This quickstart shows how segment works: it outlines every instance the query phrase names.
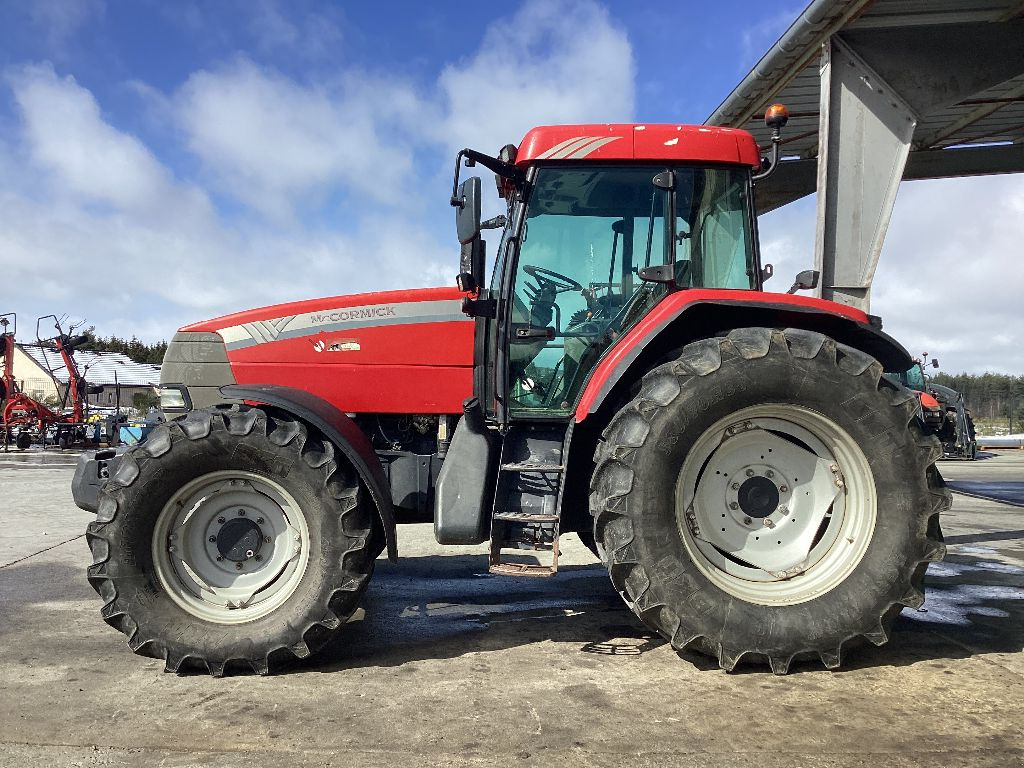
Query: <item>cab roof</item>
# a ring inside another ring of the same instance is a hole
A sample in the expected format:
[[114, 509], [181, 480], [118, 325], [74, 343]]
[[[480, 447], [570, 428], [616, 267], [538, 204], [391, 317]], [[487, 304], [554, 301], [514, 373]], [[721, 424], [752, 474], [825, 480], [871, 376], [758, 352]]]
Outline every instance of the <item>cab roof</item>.
[[739, 164], [759, 169], [761, 160], [757, 144], [751, 134], [744, 130], [719, 127], [666, 124], [592, 124], [581, 125], [541, 126], [528, 131], [518, 149], [516, 164], [522, 166], [537, 161], [607, 161], [640, 160]]

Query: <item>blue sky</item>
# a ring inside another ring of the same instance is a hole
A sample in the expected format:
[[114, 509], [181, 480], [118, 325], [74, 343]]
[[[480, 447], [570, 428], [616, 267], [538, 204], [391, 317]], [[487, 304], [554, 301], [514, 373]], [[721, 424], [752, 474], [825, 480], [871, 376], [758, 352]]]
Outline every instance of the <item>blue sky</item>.
[[[0, 256], [5, 266], [0, 311], [17, 310], [27, 329], [36, 315], [54, 312], [85, 318], [101, 332], [160, 340], [185, 323], [238, 309], [300, 298], [450, 282], [458, 263], [447, 192], [453, 155], [462, 145], [493, 151], [536, 124], [609, 121], [702, 122], [800, 11], [803, 3], [689, 2], [359, 3], [267, 0], [169, 3], [144, 0], [0, 0]], [[1019, 252], [1024, 195], [1020, 177], [904, 184], [877, 278], [874, 309], [911, 350], [939, 355], [948, 370], [1024, 370], [1019, 309], [993, 318], [991, 306], [1024, 294], [1020, 269], [1007, 252]], [[763, 250], [779, 272], [771, 288], [784, 291], [792, 274], [813, 262], [814, 200], [807, 200], [762, 218]], [[954, 296], [974, 322], [987, 317], [988, 347], [956, 325], [943, 303]]]

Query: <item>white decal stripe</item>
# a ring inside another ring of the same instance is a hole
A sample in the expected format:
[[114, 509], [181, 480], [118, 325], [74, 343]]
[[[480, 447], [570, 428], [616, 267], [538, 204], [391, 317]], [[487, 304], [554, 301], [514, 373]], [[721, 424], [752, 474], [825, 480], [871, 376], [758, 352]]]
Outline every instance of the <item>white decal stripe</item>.
[[585, 148], [596, 142], [600, 141], [600, 137], [585, 137], [585, 140], [566, 147], [557, 153], [556, 153], [549, 159], [565, 159], [577, 151]]
[[585, 157], [604, 146], [622, 137], [606, 137], [577, 150], [573, 154], [569, 155], [567, 159], [575, 159]]
[[[563, 141], [547, 150], [539, 155], [538, 154], [538, 159], [546, 159], [554, 154], [568, 145], [573, 144], [581, 140], [579, 137], [574, 137]], [[584, 137], [585, 139], [589, 137]]]
[[[229, 350], [285, 339], [312, 335], [323, 332], [390, 325], [466, 321], [471, 321], [461, 310], [461, 299], [429, 301], [333, 308], [282, 318], [278, 318], [233, 326], [218, 330]], [[285, 325], [289, 326], [287, 330], [276, 331]]]

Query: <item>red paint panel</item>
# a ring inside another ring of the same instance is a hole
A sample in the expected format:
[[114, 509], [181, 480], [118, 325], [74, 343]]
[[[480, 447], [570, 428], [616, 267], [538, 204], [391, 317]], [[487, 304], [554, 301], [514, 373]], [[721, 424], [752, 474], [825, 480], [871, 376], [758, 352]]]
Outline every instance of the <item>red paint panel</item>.
[[[547, 126], [535, 128], [528, 132], [519, 146], [516, 163], [522, 165], [545, 159], [573, 161], [644, 160], [741, 164], [756, 168], [760, 168], [760, 152], [753, 137], [748, 132], [737, 129], [669, 124], [595, 124], [591, 125]], [[567, 144], [570, 140], [596, 137], [612, 140]], [[565, 157], [550, 157], [552, 150], [561, 146], [565, 148]], [[581, 153], [581, 157], [570, 157], [575, 152]]]
[[575, 411], [576, 421], [584, 420], [604, 384], [627, 359], [632, 349], [657, 332], [662, 325], [692, 305], [704, 302], [726, 302], [735, 304], [768, 302], [778, 306], [790, 306], [798, 310], [816, 310], [823, 313], [837, 314], [863, 324], [869, 324], [868, 315], [857, 309], [826, 300], [804, 296], [733, 290], [691, 289], [671, 293], [634, 327], [597, 366], [582, 395]]
[[438, 413], [458, 414], [462, 412], [462, 402], [472, 394], [472, 367], [384, 365], [369, 366], [348, 364], [320, 365], [305, 363], [263, 363], [239, 362], [231, 365], [238, 384], [277, 384], [301, 389], [319, 397], [347, 413]]

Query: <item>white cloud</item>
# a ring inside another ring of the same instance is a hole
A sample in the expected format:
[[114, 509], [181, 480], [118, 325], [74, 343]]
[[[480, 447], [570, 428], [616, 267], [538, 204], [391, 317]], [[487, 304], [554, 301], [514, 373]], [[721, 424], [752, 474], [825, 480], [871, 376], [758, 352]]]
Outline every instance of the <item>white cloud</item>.
[[[903, 183], [901, 187], [873, 282], [871, 312], [882, 316], [886, 330], [917, 356], [924, 352], [939, 358], [943, 370], [950, 373], [994, 371], [1019, 374], [1024, 368], [1024, 271], [1021, 245], [1024, 241], [1024, 175], [1006, 175]], [[814, 266], [815, 199], [811, 197], [761, 217], [762, 258], [775, 262], [777, 276], [770, 285], [772, 290], [785, 291], [797, 271]]]
[[366, 88], [340, 83], [306, 86], [244, 58], [223, 67], [193, 73], [175, 97], [176, 114], [192, 152], [201, 158], [222, 190], [265, 214], [280, 218], [292, 215], [296, 208], [341, 186], [385, 203], [412, 167], [412, 148], [409, 142], [388, 141], [397, 105], [411, 100], [409, 86], [378, 82], [372, 99], [366, 98]]
[[448, 251], [422, 226], [402, 221], [366, 221], [349, 233], [274, 227], [253, 219], [232, 223], [217, 215], [202, 190], [178, 179], [136, 139], [105, 122], [91, 94], [70, 78], [59, 78], [49, 66], [15, 70], [7, 76], [21, 111], [23, 131], [20, 144], [0, 145], [0, 169], [16, 171], [19, 183], [6, 182], [0, 192], [0, 250], [6, 261], [5, 285], [20, 287], [19, 306], [29, 317], [73, 305], [75, 314], [88, 316], [100, 331], [166, 338], [178, 325], [227, 311], [319, 295], [438, 283]]
[[532, 125], [599, 122], [627, 122], [633, 118], [635, 67], [632, 50], [625, 30], [613, 24], [607, 11], [594, 3], [573, 1], [557, 3], [530, 0], [512, 17], [491, 24], [478, 50], [467, 62], [447, 66], [438, 79], [447, 111], [439, 136], [452, 151], [469, 145], [491, 153], [506, 143], [517, 142]]
[[48, 46], [53, 54], [60, 56], [64, 51], [69, 40], [91, 19], [105, 12], [105, 3], [101, 0], [35, 0], [25, 4], [30, 18], [34, 25], [42, 30], [47, 39]]
[[[627, 36], [597, 4], [575, 0], [551, 5], [534, 0], [491, 26], [476, 52], [441, 71], [406, 79], [349, 67], [327, 75], [306, 72], [302, 81], [242, 56], [193, 72], [178, 89], [161, 90], [139, 80], [127, 84], [153, 114], [139, 121], [163, 139], [172, 125], [183, 146], [161, 146], [159, 155], [139, 136], [129, 134], [74, 77], [58, 75], [50, 65], [21, 66], [5, 73], [17, 107], [17, 132], [0, 135], [0, 250], [9, 266], [5, 284], [22, 286], [17, 309], [28, 315], [67, 311], [89, 318], [101, 332], [164, 339], [180, 324], [239, 309], [314, 296], [452, 283], [458, 257], [447, 199], [453, 148], [469, 145], [488, 151], [519, 139], [532, 124], [632, 119], [634, 64]], [[278, 27], [272, 12], [263, 21], [266, 46], [301, 44], [302, 26]], [[176, 158], [173, 169], [162, 158]]]
[[89, 202], [105, 204], [116, 210], [148, 218], [172, 217], [176, 219], [208, 216], [211, 212], [205, 194], [197, 188], [176, 184], [169, 173], [137, 138], [115, 130], [102, 119], [99, 107], [90, 92], [78, 85], [73, 77], [59, 78], [50, 65], [23, 67], [7, 75], [22, 118], [25, 142], [33, 160], [50, 173], [57, 195], [78, 196]]
[[1019, 373], [1024, 370], [1024, 269], [1021, 265], [1024, 235], [1024, 175], [1009, 175], [904, 183], [901, 188], [874, 283], [872, 308], [886, 318], [886, 329], [902, 340], [915, 355], [925, 351], [939, 358], [944, 371], [992, 372]]
[[342, 40], [342, 33], [337, 23], [327, 13], [307, 13], [297, 9], [293, 3], [285, 8], [276, 0], [247, 0], [240, 4], [239, 14], [247, 16], [247, 26], [262, 51], [271, 52], [282, 50], [306, 59], [327, 55], [339, 46]]

